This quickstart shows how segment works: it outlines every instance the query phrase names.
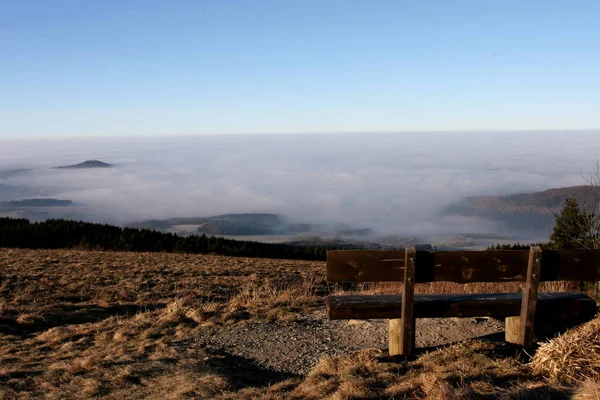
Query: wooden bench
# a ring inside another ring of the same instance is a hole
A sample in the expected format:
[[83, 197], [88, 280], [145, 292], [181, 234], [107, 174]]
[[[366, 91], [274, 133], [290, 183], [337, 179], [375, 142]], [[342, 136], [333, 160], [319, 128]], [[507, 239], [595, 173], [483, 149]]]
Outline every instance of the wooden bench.
[[[600, 281], [600, 251], [590, 250], [567, 250], [543, 251], [538, 247], [532, 247], [528, 250], [505, 251], [452, 251], [440, 252], [416, 251], [414, 247], [408, 247], [403, 251], [327, 251], [327, 282], [398, 282], [402, 284], [402, 295], [353, 295], [331, 296], [327, 299], [329, 319], [389, 319], [389, 355], [411, 355], [415, 346], [415, 318], [450, 317], [473, 317], [486, 316], [506, 318], [505, 340], [528, 347], [532, 346], [535, 319], [564, 316], [591, 319], [597, 312], [596, 301], [579, 292], [537, 293], [539, 282], [548, 281]], [[462, 283], [479, 282], [524, 282], [523, 293], [493, 293], [466, 295], [414, 295], [414, 283], [437, 282], [443, 281]]]

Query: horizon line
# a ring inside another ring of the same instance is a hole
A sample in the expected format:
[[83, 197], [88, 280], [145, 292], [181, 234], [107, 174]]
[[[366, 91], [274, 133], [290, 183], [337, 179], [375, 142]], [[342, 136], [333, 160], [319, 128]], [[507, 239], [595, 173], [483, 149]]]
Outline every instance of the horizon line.
[[16, 136], [0, 137], [0, 140], [25, 140], [48, 139], [106, 139], [165, 138], [215, 136], [262, 136], [313, 135], [342, 135], [346, 134], [350, 135], [365, 134], [451, 134], [464, 133], [468, 134], [485, 133], [593, 133], [600, 132], [600, 128], [554, 128], [552, 129], [473, 129], [425, 130], [378, 130], [370, 131], [366, 130], [344, 131], [297, 131], [263, 132], [254, 131], [244, 132], [226, 132], [204, 133], [159, 133], [137, 134], [111, 134], [103, 135], [99, 134], [93, 135], [46, 135]]

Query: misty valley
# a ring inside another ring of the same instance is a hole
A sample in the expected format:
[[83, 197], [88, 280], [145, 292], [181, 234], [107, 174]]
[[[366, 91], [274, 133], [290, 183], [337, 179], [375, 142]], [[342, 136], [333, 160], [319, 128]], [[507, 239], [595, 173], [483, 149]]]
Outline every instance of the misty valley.
[[[339, 137], [332, 134], [317, 136], [239, 136], [231, 138], [199, 137], [165, 141], [150, 139], [99, 141], [71, 141], [66, 152], [58, 140], [50, 143], [14, 142], [22, 150], [34, 155], [44, 148], [46, 156], [27, 160], [11, 158], [12, 152], [4, 151], [0, 165], [0, 217], [24, 218], [33, 222], [54, 219], [77, 220], [171, 233], [179, 236], [204, 235], [240, 240], [270, 243], [345, 245], [374, 248], [395, 248], [410, 244], [426, 244], [438, 249], [483, 248], [496, 244], [539, 242], [547, 240], [554, 223], [554, 214], [569, 196], [584, 202], [595, 195], [588, 187], [582, 185], [581, 172], [587, 167], [580, 155], [555, 154], [554, 162], [542, 166], [529, 156], [536, 148], [526, 145], [513, 149], [510, 135], [498, 136], [494, 146], [467, 134], [430, 135], [427, 142], [414, 146], [413, 152], [394, 159], [395, 151], [416, 138], [409, 135], [371, 135], [367, 147], [351, 134], [334, 148]], [[520, 137], [522, 144], [534, 143], [541, 136], [531, 133]], [[451, 147], [458, 151], [458, 157], [445, 157], [441, 150]], [[570, 140], [567, 134], [547, 133], [555, 141]], [[591, 143], [593, 136], [581, 135], [578, 140]], [[469, 152], [469, 146], [477, 146], [479, 153]], [[423, 157], [430, 154], [437, 156], [425, 162]], [[316, 149], [311, 146], [311, 140], [320, 144]]]

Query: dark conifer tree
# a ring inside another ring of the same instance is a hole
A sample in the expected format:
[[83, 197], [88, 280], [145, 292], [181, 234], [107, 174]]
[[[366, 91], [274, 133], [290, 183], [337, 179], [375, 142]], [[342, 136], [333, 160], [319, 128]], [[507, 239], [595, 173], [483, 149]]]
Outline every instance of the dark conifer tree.
[[577, 200], [571, 198], [567, 198], [563, 209], [556, 217], [555, 225], [550, 238], [551, 243], [554, 248], [572, 249], [583, 248], [593, 248], [591, 235], [592, 221], [591, 215], [584, 210], [580, 209]]

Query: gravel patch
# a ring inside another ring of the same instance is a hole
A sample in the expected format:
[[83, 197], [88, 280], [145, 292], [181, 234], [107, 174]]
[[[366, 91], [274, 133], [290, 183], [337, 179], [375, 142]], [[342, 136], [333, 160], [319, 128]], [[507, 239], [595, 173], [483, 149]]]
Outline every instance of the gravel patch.
[[[257, 364], [272, 370], [305, 376], [321, 358], [341, 355], [368, 348], [377, 348], [387, 351], [388, 327], [388, 320], [351, 320], [329, 321], [324, 312], [316, 312], [293, 321], [276, 321], [266, 322], [246, 321], [232, 327], [211, 330], [199, 335], [195, 339], [195, 343], [209, 351], [217, 351], [254, 360]], [[432, 318], [416, 320], [416, 346], [422, 348], [438, 346], [504, 331], [504, 322], [490, 318]]]

